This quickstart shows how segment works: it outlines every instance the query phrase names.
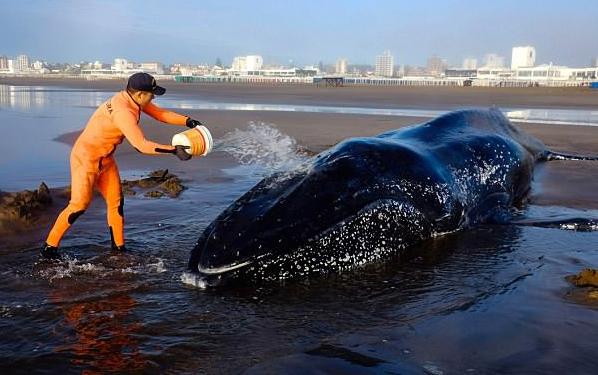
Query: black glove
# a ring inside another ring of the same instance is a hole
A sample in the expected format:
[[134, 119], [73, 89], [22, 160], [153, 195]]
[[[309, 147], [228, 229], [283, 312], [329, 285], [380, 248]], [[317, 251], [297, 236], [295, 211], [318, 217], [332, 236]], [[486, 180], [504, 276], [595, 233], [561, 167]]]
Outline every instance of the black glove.
[[176, 144], [174, 153], [180, 160], [184, 161], [188, 160], [192, 158], [192, 155], [186, 152], [185, 150], [189, 148], [189, 146], [177, 145]]
[[189, 116], [186, 121], [186, 126], [189, 128], [193, 128], [199, 125], [203, 125], [200, 121], [192, 119]]

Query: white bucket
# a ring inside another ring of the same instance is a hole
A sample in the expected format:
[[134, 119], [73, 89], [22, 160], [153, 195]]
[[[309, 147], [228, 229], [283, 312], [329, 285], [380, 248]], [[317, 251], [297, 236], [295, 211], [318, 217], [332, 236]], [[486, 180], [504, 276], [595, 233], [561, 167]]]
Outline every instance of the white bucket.
[[173, 146], [180, 145], [189, 147], [185, 151], [190, 154], [196, 156], [205, 156], [212, 150], [213, 144], [213, 140], [211, 134], [207, 128], [201, 124], [196, 127], [174, 135], [171, 143]]

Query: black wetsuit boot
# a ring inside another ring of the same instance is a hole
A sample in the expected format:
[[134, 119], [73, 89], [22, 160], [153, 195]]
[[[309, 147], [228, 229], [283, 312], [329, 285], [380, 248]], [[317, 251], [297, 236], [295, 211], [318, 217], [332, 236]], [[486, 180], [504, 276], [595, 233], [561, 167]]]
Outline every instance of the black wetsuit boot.
[[111, 247], [112, 251], [121, 252], [126, 252], [127, 250], [124, 244], [120, 246], [117, 246], [114, 241], [114, 239], [113, 232], [111, 227], [109, 227], [109, 231], [111, 239]]
[[112, 251], [121, 252], [127, 252], [127, 247], [126, 249], [125, 245], [119, 246], [113, 245], [112, 247]]
[[51, 259], [56, 260], [61, 259], [61, 255], [59, 254], [58, 249], [57, 247], [51, 246], [46, 243], [44, 243], [44, 244], [40, 250], [40, 256], [45, 259]]

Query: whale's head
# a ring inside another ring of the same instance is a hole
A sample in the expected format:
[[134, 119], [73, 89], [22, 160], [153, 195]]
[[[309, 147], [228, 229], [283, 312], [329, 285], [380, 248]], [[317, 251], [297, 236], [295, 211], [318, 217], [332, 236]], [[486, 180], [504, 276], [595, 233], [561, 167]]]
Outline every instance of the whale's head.
[[[426, 167], [425, 157], [413, 147], [404, 146], [398, 147], [395, 142], [381, 138], [355, 138], [344, 142], [319, 155], [310, 162], [291, 173], [280, 173], [266, 178], [227, 208], [204, 232], [194, 248], [189, 264], [190, 269], [209, 276], [218, 276], [253, 266], [258, 262], [291, 254], [328, 233], [343, 226], [365, 210], [375, 210], [378, 205], [399, 202], [406, 205], [416, 197], [404, 195], [397, 180], [419, 181], [424, 173], [427, 184], [440, 177]], [[430, 209], [442, 210], [438, 205]], [[410, 187], [409, 194], [414, 192]]]

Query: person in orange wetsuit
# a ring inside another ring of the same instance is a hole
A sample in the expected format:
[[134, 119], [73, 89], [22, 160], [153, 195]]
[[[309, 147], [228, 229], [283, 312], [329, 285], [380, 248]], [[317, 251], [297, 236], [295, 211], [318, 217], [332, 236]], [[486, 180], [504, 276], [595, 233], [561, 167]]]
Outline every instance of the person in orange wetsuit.
[[127, 88], [100, 105], [91, 117], [82, 133], [75, 142], [70, 156], [71, 178], [71, 196], [68, 206], [61, 212], [49, 233], [46, 242], [42, 247], [41, 254], [44, 258], [59, 258], [58, 247], [63, 236], [77, 218], [83, 214], [91, 201], [94, 188], [98, 189], [107, 203], [107, 218], [113, 249], [122, 251], [126, 250], [124, 236], [123, 200], [119, 172], [113, 154], [119, 144], [126, 138], [136, 150], [144, 154], [174, 154], [181, 160], [187, 160], [192, 157], [183, 147], [156, 143], [146, 139], [139, 123], [141, 111], [164, 123], [192, 128], [202, 123], [187, 116], [162, 109], [152, 103], [154, 96], [165, 94], [165, 88], [158, 86], [155, 79], [147, 73], [135, 73], [128, 80]]

